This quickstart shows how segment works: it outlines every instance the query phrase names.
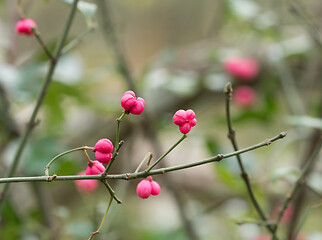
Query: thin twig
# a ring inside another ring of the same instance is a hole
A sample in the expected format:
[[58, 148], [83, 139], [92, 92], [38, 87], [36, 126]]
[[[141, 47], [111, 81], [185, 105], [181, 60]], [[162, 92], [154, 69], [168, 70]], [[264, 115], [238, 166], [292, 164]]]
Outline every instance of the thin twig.
[[[243, 165], [242, 160], [239, 154], [236, 155], [236, 156], [240, 170], [241, 170], [241, 176], [245, 184], [252, 203], [263, 222], [267, 222], [267, 218], [264, 213], [257, 200], [255, 196], [251, 185], [249, 179], [249, 177]], [[226, 86], [225, 90], [226, 100], [226, 117], [228, 128], [228, 137], [230, 140], [232, 144], [235, 151], [238, 151], [237, 140], [236, 142], [235, 132], [232, 127], [232, 125], [230, 113], [230, 103], [232, 95], [232, 91], [233, 91], [230, 83], [229, 82]], [[274, 228], [270, 225], [265, 225], [265, 226], [273, 235], [274, 231]]]
[[159, 162], [163, 159], [176, 147], [188, 136], [185, 133], [169, 150], [153, 163], [146, 171], [146, 172], [150, 172]]
[[140, 172], [139, 171], [140, 169], [147, 160], [148, 160], [148, 166], [149, 164], [149, 163], [152, 158], [152, 154], [153, 153], [149, 152], [147, 154], [140, 163], [138, 167], [137, 168], [134, 173]]
[[80, 147], [72, 149], [69, 150], [59, 154], [52, 159], [50, 161], [46, 166], [44, 169], [46, 177], [47, 176], [49, 176], [49, 169], [52, 163], [57, 159], [63, 156], [72, 152], [79, 151], [87, 149], [92, 150], [90, 149], [94, 149], [91, 147], [85, 146], [81, 146], [83, 147]]
[[[169, 167], [152, 170], [148, 173], [146, 171], [142, 171], [137, 173], [131, 173], [113, 174], [104, 176], [100, 175], [79, 175], [61, 176], [57, 176], [54, 181], [68, 181], [75, 180], [94, 179], [98, 180], [111, 179], [117, 179], [128, 180], [140, 178], [145, 178], [148, 176], [164, 174], [164, 173], [176, 171], [194, 167], [214, 162], [218, 162], [224, 159], [228, 158], [247, 152], [266, 146], [268, 146], [272, 143], [276, 141], [285, 137], [287, 132], [282, 132], [274, 137], [252, 146], [236, 151], [226, 154], [219, 154], [210, 158], [198, 161], [193, 163], [185, 164]], [[0, 183], [17, 182], [30, 182], [34, 181], [43, 182], [47, 182], [48, 178], [47, 176], [35, 176], [33, 177], [20, 177], [0, 178]]]
[[293, 188], [289, 194], [287, 196], [285, 200], [280, 208], [276, 222], [276, 226], [274, 232], [276, 232], [279, 226], [281, 220], [288, 206], [291, 202], [294, 197], [302, 185], [305, 184], [305, 179], [307, 175], [313, 164], [317, 158], [317, 157], [322, 145], [322, 140], [320, 137], [320, 141], [309, 160], [306, 164], [300, 176], [295, 183], [295, 184]]
[[92, 26], [86, 30], [82, 33], [76, 38], [74, 39], [63, 48], [61, 52], [61, 55], [64, 55], [74, 48], [82, 42], [83, 38], [93, 31], [95, 28], [96, 27]]
[[[54, 55], [55, 57], [51, 59], [49, 69], [46, 78], [39, 95], [37, 101], [22, 138], [17, 150], [14, 156], [14, 158], [7, 175], [8, 178], [13, 175], [17, 167], [22, 153], [24, 149], [28, 139], [32, 131], [36, 124], [36, 118], [39, 110], [47, 93], [50, 84], [61, 52], [61, 50], [66, 39], [74, 17], [76, 11], [76, 7], [79, 0], [75, 0], [74, 2], [67, 21], [62, 35], [56, 48]], [[0, 212], [1, 212], [3, 204], [9, 188], [9, 184], [5, 184], [1, 195], [0, 204]]]
[[38, 42], [41, 46], [48, 57], [53, 61], [54, 59], [54, 57], [42, 39], [40, 33], [37, 29], [33, 28], [32, 29], [32, 30]]
[[122, 202], [115, 194], [115, 192], [112, 188], [108, 183], [106, 180], [102, 180], [102, 182], [108, 190], [111, 196], [113, 196], [113, 197], [118, 204], [122, 204]]

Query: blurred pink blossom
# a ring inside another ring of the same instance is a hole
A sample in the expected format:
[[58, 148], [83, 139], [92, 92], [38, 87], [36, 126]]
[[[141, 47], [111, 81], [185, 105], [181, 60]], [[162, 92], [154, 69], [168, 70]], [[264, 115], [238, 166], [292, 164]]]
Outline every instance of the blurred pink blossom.
[[233, 58], [227, 59], [224, 63], [224, 68], [227, 72], [228, 73], [233, 76], [239, 80], [243, 82], [249, 82], [253, 80], [258, 74], [259, 70], [259, 66], [258, 61], [252, 58], [239, 58], [235, 57], [237, 58]]

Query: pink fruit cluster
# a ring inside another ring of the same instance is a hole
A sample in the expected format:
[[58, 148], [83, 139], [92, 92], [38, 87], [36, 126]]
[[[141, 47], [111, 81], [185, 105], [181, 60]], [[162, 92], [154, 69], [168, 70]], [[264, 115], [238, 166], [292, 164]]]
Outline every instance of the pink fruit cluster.
[[98, 141], [93, 148], [94, 153], [95, 151], [95, 156], [98, 161], [104, 164], [108, 164], [109, 163], [112, 156], [113, 146], [112, 142], [108, 139], [107, 138], [103, 138]]
[[16, 31], [18, 34], [33, 35], [33, 30], [32, 32], [33, 27], [35, 30], [37, 27], [36, 23], [31, 19], [22, 19], [18, 21], [16, 25]]
[[174, 115], [173, 118], [173, 122], [180, 127], [179, 128], [179, 129], [181, 133], [186, 134], [191, 131], [191, 127], [193, 127], [197, 124], [197, 120], [195, 118], [195, 114], [193, 110], [190, 109], [186, 111], [182, 110], [178, 110]]
[[135, 115], [139, 115], [143, 112], [145, 104], [145, 102], [143, 98], [139, 97], [136, 98], [135, 93], [132, 91], [126, 91], [121, 99], [121, 105], [124, 109], [126, 113], [131, 113]]
[[160, 186], [157, 182], [153, 181], [152, 177], [150, 176], [145, 179], [139, 182], [138, 186], [137, 184], [137, 190], [136, 188], [137, 195], [143, 199], [144, 199], [148, 198], [151, 194], [154, 195], [159, 195], [159, 194], [161, 190]]
[[231, 75], [237, 78], [238, 80], [246, 82], [252, 81], [257, 75], [259, 71], [259, 65], [257, 61], [255, 59], [251, 58], [239, 58], [235, 57], [237, 58], [231, 58], [225, 61], [224, 64], [224, 69]]
[[[94, 191], [98, 186], [98, 181], [96, 180], [90, 179], [87, 179], [83, 180], [76, 180], [75, 182], [76, 188], [79, 192], [84, 194], [88, 194]], [[83, 171], [78, 174], [79, 175], [85, 175], [86, 173], [87, 172]]]
[[247, 108], [252, 106], [256, 103], [257, 99], [257, 95], [253, 88], [248, 86], [240, 86], [235, 89], [233, 93], [233, 99], [239, 106]]

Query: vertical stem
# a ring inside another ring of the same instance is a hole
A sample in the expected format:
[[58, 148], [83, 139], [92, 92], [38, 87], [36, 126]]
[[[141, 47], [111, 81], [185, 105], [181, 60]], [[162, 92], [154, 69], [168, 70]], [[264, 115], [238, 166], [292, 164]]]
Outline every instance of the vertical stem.
[[[264, 213], [259, 204], [253, 192], [249, 179], [248, 175], [243, 165], [242, 160], [239, 154], [236, 156], [240, 170], [241, 170], [241, 176], [245, 184], [252, 203], [256, 210], [262, 221], [267, 222], [267, 218]], [[232, 127], [230, 112], [230, 102], [232, 95], [232, 91], [233, 91], [230, 83], [229, 82], [226, 86], [225, 90], [226, 98], [226, 115], [228, 130], [228, 137], [230, 140], [232, 144], [235, 151], [239, 151], [238, 150], [237, 142], [235, 136], [235, 132]], [[273, 234], [274, 232], [274, 228], [270, 225], [265, 225], [268, 230]]]
[[[58, 44], [53, 58], [51, 59], [49, 69], [44, 83], [34, 109], [27, 125], [26, 129], [24, 133], [21, 141], [15, 154], [14, 159], [6, 177], [10, 177], [13, 176], [18, 164], [22, 153], [28, 140], [29, 136], [36, 124], [36, 117], [45, 97], [49, 86], [51, 82], [54, 71], [60, 55], [61, 50], [65, 41], [71, 25], [75, 13], [78, 0], [75, 0], [74, 2], [62, 36]], [[0, 204], [0, 212], [1, 212], [4, 200], [7, 194], [9, 187], [9, 183], [6, 183], [4, 187], [1, 195]]]

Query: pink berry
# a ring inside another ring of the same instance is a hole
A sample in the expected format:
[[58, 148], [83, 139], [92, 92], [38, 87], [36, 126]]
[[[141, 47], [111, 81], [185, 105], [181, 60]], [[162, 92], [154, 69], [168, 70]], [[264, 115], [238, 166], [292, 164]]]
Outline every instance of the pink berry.
[[104, 139], [100, 139], [95, 145], [93, 149], [94, 152], [97, 151], [105, 153], [111, 153], [113, 150], [113, 146], [112, 142], [108, 139], [106, 138], [102, 138]]
[[239, 58], [235, 57], [237, 58], [231, 58], [225, 61], [224, 64], [224, 68], [227, 72], [228, 73], [235, 77], [239, 80], [244, 82], [248, 82], [253, 80], [257, 75], [259, 71], [259, 65], [257, 61], [257, 60], [250, 58]]
[[[84, 194], [88, 194], [94, 191], [98, 186], [98, 181], [93, 179], [86, 179], [82, 180], [78, 180], [74, 181], [75, 183], [76, 188], [80, 193]], [[87, 172], [83, 171], [77, 174], [78, 175], [86, 175], [86, 173]]]
[[151, 194], [154, 195], [159, 195], [159, 194], [161, 190], [160, 186], [157, 182], [153, 181], [152, 177], [150, 176], [147, 177], [147, 178], [141, 181], [140, 182], [137, 186], [137, 189], [136, 189], [138, 196], [144, 199], [148, 198]]
[[151, 188], [152, 186], [151, 193], [153, 195], [159, 195], [159, 194], [161, 190], [160, 186], [157, 182], [153, 181], [151, 181]]
[[86, 170], [86, 175], [97, 175], [103, 173], [105, 170], [105, 166], [104, 168], [103, 164], [98, 161], [90, 161], [89, 163], [88, 161], [88, 166]]
[[36, 23], [31, 19], [22, 19], [18, 21], [16, 25], [16, 31], [18, 34], [33, 35], [33, 33], [32, 28], [36, 29], [37, 27]]
[[121, 99], [121, 106], [124, 108], [125, 112], [134, 114], [135, 115], [140, 115], [144, 110], [145, 103], [144, 99], [140, 97], [136, 98], [135, 93], [132, 91], [126, 91]]
[[98, 152], [99, 151], [95, 152], [95, 156], [98, 161], [104, 164], [108, 164], [109, 163], [112, 156], [112, 153], [108, 153]]
[[138, 196], [144, 199], [148, 198], [151, 194], [152, 189], [151, 182], [149, 180], [145, 179], [141, 181], [140, 181], [138, 185], [137, 184], [137, 188], [136, 191]]
[[112, 142], [108, 139], [106, 138], [102, 138], [104, 139], [100, 139], [95, 145], [93, 149], [94, 153], [95, 151], [95, 156], [98, 161], [105, 164], [109, 163], [110, 160], [112, 156], [113, 146]]
[[181, 133], [186, 134], [191, 131], [191, 127], [193, 127], [197, 124], [197, 120], [195, 118], [195, 114], [193, 110], [190, 109], [186, 111], [182, 110], [178, 110], [174, 115], [173, 118], [173, 122], [180, 127], [179, 128], [179, 129]]
[[235, 102], [239, 105], [243, 107], [249, 107], [255, 104], [257, 100], [257, 95], [253, 88], [246, 86], [241, 86], [237, 88], [236, 88], [233, 93], [233, 98]]

